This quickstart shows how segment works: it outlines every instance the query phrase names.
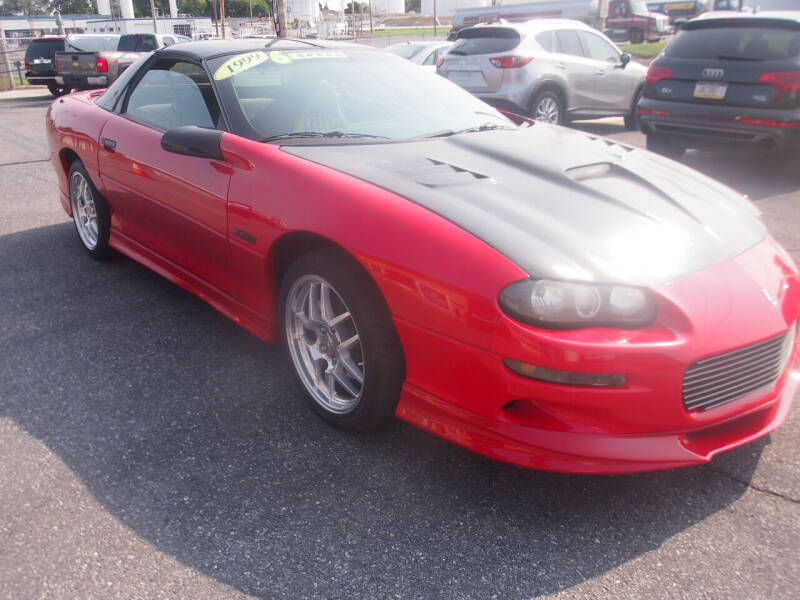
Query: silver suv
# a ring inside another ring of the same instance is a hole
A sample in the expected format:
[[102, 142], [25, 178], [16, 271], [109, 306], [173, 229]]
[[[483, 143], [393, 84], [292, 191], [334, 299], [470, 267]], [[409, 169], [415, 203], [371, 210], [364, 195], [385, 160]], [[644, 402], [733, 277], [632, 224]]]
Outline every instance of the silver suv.
[[630, 61], [630, 56], [623, 53], [603, 34], [579, 21], [555, 19], [541, 19], [518, 24], [505, 22], [462, 29], [454, 45], [438, 65], [437, 72], [492, 105], [540, 120], [561, 124], [571, 120], [623, 116], [627, 127], [636, 129], [636, 104], [641, 93], [646, 71], [645, 67]]

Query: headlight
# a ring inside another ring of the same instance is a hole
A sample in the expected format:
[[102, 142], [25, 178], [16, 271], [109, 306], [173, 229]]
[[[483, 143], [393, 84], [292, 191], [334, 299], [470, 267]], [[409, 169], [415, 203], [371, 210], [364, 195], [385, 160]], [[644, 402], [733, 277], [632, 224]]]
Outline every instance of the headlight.
[[542, 279], [517, 281], [502, 290], [499, 296], [499, 304], [504, 311], [515, 319], [539, 327], [551, 329], [571, 329], [602, 326], [620, 328], [640, 328], [652, 323], [656, 314], [656, 301], [647, 289], [625, 286], [576, 283]]

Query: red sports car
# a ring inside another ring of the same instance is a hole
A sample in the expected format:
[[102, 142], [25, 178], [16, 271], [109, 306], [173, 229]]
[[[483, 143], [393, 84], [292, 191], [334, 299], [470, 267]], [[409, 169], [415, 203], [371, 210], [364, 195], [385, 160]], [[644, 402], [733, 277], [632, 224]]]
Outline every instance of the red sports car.
[[451, 83], [388, 53], [357, 46], [313, 41], [190, 42], [154, 52], [128, 69], [107, 91], [75, 94], [54, 101], [47, 116], [48, 140], [64, 204], [88, 253], [99, 260], [117, 250], [188, 289], [263, 340], [284, 342], [302, 390], [321, 417], [341, 427], [365, 429], [398, 417], [460, 445], [493, 458], [533, 468], [573, 472], [630, 472], [691, 465], [769, 433], [785, 420], [798, 384], [796, 340], [800, 301], [798, 271], [787, 253], [770, 237], [750, 202], [717, 182], [650, 153], [573, 130], [541, 123], [520, 126]]

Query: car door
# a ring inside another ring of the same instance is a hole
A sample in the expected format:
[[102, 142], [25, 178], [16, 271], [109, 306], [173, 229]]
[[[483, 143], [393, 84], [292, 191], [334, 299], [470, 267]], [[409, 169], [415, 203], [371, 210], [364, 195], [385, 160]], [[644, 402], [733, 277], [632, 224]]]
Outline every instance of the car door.
[[597, 66], [585, 56], [578, 32], [579, 31], [568, 29], [555, 30], [555, 51], [556, 55], [555, 68], [564, 74], [568, 88], [568, 110], [584, 109], [595, 105], [594, 93], [594, 80], [596, 76]]
[[213, 128], [220, 128], [220, 110], [208, 77], [201, 65], [174, 59], [161, 59], [151, 63], [129, 91], [119, 114], [108, 121], [101, 134], [99, 169], [114, 213], [112, 224], [121, 235], [166, 260], [165, 267], [170, 270], [176, 265], [230, 295], [234, 292], [230, 271], [230, 251], [227, 239], [227, 194], [231, 171], [224, 163], [210, 159], [167, 152], [161, 145], [162, 134], [172, 128], [189, 125]]
[[603, 112], [625, 113], [630, 110], [634, 93], [639, 82], [639, 78], [622, 66], [620, 51], [600, 35], [589, 31], [579, 31], [586, 54], [594, 66], [593, 90], [594, 107]]

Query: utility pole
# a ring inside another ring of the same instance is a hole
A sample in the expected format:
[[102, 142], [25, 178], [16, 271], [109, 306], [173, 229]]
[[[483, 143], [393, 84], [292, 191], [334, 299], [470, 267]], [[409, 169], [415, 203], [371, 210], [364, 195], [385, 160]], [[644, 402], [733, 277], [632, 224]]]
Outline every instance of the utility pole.
[[437, 33], [437, 4], [436, 0], [433, 0], [433, 19], [434, 37], [436, 37]]
[[55, 10], [55, 14], [58, 30], [58, 34], [62, 36], [65, 35], [65, 32], [62, 19], [61, 14], [59, 10]]
[[220, 0], [220, 16], [221, 20], [222, 38], [226, 39], [225, 15], [225, 4], [224, 0]]
[[372, 2], [372, 1], [373, 0], [369, 0], [369, 7], [370, 27], [370, 33], [372, 34], [374, 33], [373, 26]]
[[219, 38], [219, 27], [217, 11], [217, 0], [212, 0], [212, 7], [213, 17], [215, 28], [215, 36]]
[[278, 29], [280, 30], [276, 32], [277, 37], [282, 38], [287, 38], [287, 25], [286, 4], [285, 0], [275, 0], [274, 4], [277, 15]]
[[158, 34], [157, 27], [157, 22], [156, 11], [154, 3], [154, 0], [150, 0], [150, 5], [153, 23], [154, 30], [154, 34]]
[[11, 68], [6, 41], [4, 29], [0, 26], [0, 53], [2, 53], [3, 65], [7, 73], [9, 89], [14, 90], [16, 86]]

